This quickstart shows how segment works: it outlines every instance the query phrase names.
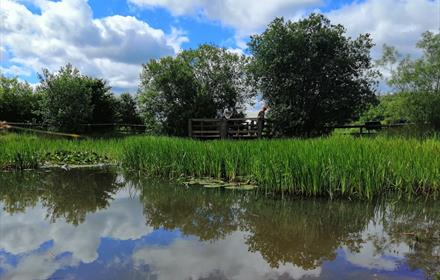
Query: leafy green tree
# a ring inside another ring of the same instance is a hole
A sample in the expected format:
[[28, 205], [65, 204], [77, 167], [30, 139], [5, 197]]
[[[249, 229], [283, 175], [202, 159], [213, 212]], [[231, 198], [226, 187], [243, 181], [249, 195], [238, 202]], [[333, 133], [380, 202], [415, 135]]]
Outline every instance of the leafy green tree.
[[391, 74], [390, 78], [386, 80], [390, 86], [398, 93], [405, 97], [401, 105], [400, 111], [404, 111], [409, 121], [414, 122], [422, 126], [426, 125], [440, 131], [440, 34], [435, 34], [430, 31], [423, 33], [421, 40], [417, 43], [417, 47], [423, 51], [423, 55], [419, 58], [413, 60], [409, 55], [403, 56], [393, 47], [384, 45], [384, 55], [378, 62], [379, 66], [387, 67]]
[[397, 64], [397, 67], [391, 69], [391, 76], [388, 80], [389, 85], [393, 87], [398, 91], [403, 92], [421, 92], [440, 93], [440, 34], [435, 34], [428, 31], [424, 33], [423, 32], [421, 40], [417, 43], [417, 47], [423, 51], [423, 55], [417, 59], [412, 59], [408, 54], [404, 57], [393, 47], [384, 45], [384, 54], [382, 58], [379, 62], [379, 65], [393, 65]]
[[143, 65], [139, 90], [139, 102], [145, 123], [150, 131], [154, 132], [180, 136], [187, 135], [187, 123], [189, 118], [210, 118], [215, 117], [218, 110], [241, 107], [251, 99], [252, 91], [247, 82], [245, 68], [248, 63], [249, 59], [241, 55], [230, 53], [225, 49], [207, 45], [201, 45], [198, 49], [181, 51], [176, 57], [165, 57], [158, 60], [152, 60]]
[[405, 104], [407, 95], [403, 93], [397, 93], [395, 94], [390, 94], [384, 95], [379, 97], [379, 103], [373, 106], [361, 116], [360, 121], [362, 123], [369, 121], [380, 121], [386, 124], [390, 124], [403, 123], [409, 122], [409, 117], [407, 111], [403, 109]]
[[9, 78], [0, 74], [0, 120], [3, 120], [13, 122], [26, 122], [37, 121], [37, 116], [35, 112], [38, 110], [38, 103], [39, 95], [35, 94], [29, 84], [25, 82], [21, 82], [16, 78]]
[[125, 124], [142, 124], [142, 118], [140, 117], [136, 99], [131, 94], [127, 93], [122, 93], [117, 99], [117, 108], [116, 108], [118, 119], [119, 122]]
[[45, 68], [40, 76], [41, 85], [36, 89], [43, 93], [42, 107], [41, 111], [44, 123], [48, 125], [50, 129], [65, 131], [79, 131], [82, 129], [81, 124], [86, 122], [92, 117], [93, 111], [93, 107], [91, 101], [92, 95], [88, 77], [80, 74], [79, 70], [68, 64], [60, 69], [57, 73], [51, 73]]
[[[81, 132], [86, 128], [81, 124], [88, 123], [113, 123], [116, 119], [116, 100], [112, 93], [104, 80], [90, 77], [81, 74], [78, 69], [74, 68], [71, 64], [68, 64], [55, 73], [50, 73], [46, 68], [40, 76], [41, 85], [36, 89], [42, 93], [41, 114], [43, 118], [43, 122], [50, 128], [56, 130]], [[109, 129], [104, 127], [103, 130]]]
[[105, 80], [101, 79], [92, 78], [88, 78], [86, 82], [91, 91], [91, 103], [93, 107], [92, 114], [88, 122], [96, 124], [103, 123], [112, 123], [116, 121], [117, 115], [116, 116], [117, 99], [111, 92], [111, 87], [108, 86]]
[[252, 36], [249, 44], [254, 60], [250, 69], [261, 92], [263, 100], [270, 106], [269, 118], [273, 121], [275, 130], [284, 136], [306, 135], [310, 136], [325, 133], [327, 126], [345, 123], [358, 117], [363, 110], [376, 100], [374, 88], [378, 74], [372, 67], [370, 52], [373, 44], [368, 34], [362, 35], [355, 39], [345, 36], [345, 28], [341, 25], [332, 25], [329, 20], [322, 15], [312, 14], [307, 18], [296, 22], [286, 21], [282, 18], [276, 18], [262, 34]]

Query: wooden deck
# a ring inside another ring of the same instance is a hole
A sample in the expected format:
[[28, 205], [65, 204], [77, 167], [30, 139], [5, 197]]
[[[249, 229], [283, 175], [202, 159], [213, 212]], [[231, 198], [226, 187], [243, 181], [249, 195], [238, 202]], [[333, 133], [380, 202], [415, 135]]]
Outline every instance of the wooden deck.
[[[205, 139], [249, 139], [272, 138], [272, 133], [271, 124], [267, 119], [251, 118], [237, 118], [233, 119], [190, 119], [188, 122], [188, 133], [190, 138]], [[368, 134], [375, 133], [383, 129], [411, 125], [410, 123], [396, 124], [392, 124], [386, 125], [376, 121], [371, 121], [363, 124], [349, 125], [337, 125], [329, 127], [329, 129], [344, 128], [355, 128], [359, 129], [359, 134]]]
[[201, 139], [257, 139], [270, 137], [270, 129], [268, 121], [264, 119], [254, 118], [236, 118], [232, 119], [189, 119], [188, 126], [189, 137]]

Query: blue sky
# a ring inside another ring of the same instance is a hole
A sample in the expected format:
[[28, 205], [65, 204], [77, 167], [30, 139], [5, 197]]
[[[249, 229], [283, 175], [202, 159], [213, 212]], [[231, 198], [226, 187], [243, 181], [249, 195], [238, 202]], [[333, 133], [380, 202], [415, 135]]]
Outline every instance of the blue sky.
[[438, 32], [440, 24], [440, 0], [273, 0], [269, 1], [237, 0], [68, 0], [53, 1], [42, 0], [0, 0], [1, 33], [0, 42], [1, 65], [0, 70], [6, 76], [16, 76], [33, 84], [38, 83], [37, 74], [43, 67], [55, 72], [61, 66], [69, 62], [80, 69], [85, 74], [105, 78], [116, 92], [128, 91], [136, 92], [141, 65], [149, 60], [168, 55], [174, 55], [183, 49], [194, 48], [203, 43], [212, 43], [238, 53], [246, 53], [246, 45], [250, 35], [261, 32], [270, 21], [277, 16], [283, 16], [288, 19], [296, 20], [305, 17], [312, 12], [322, 12], [335, 23], [341, 23], [345, 25], [350, 36], [356, 36], [361, 33], [371, 33], [377, 46], [373, 49], [372, 56], [378, 58], [383, 43], [396, 46], [402, 53], [417, 55], [415, 45], [421, 33], [427, 30]]

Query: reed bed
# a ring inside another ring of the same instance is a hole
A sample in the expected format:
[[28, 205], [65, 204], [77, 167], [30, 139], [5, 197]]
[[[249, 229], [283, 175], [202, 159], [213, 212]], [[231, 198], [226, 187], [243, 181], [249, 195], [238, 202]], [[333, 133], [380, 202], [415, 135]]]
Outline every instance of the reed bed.
[[355, 197], [370, 199], [381, 194], [392, 192], [407, 196], [424, 195], [436, 198], [440, 190], [440, 143], [437, 139], [413, 140], [394, 138], [367, 138], [335, 137], [315, 139], [264, 140], [254, 141], [213, 141], [205, 142], [183, 139], [148, 137], [144, 138], [131, 138], [124, 142], [125, 146], [122, 161], [125, 166], [133, 169], [142, 170], [153, 176], [171, 177], [184, 176], [221, 178], [225, 180], [251, 180], [263, 188], [266, 193], [273, 193], [310, 196]]
[[[13, 169], [17, 170], [28, 169], [34, 169], [40, 167], [48, 158], [48, 154], [55, 155], [61, 152], [66, 153], [73, 153], [82, 152], [85, 156], [88, 153], [96, 153], [108, 157], [110, 161], [117, 163], [119, 158], [121, 158], [122, 149], [123, 145], [120, 139], [112, 139], [94, 140], [90, 139], [80, 140], [72, 140], [66, 139], [41, 137], [30, 134], [0, 134], [0, 169]], [[59, 158], [60, 163], [64, 162], [65, 158]]]
[[434, 138], [421, 140], [385, 137], [369, 138], [355, 138], [347, 136], [335, 136], [327, 138], [306, 139], [237, 141], [199, 141], [179, 138], [138, 136], [121, 139], [83, 140], [47, 139], [34, 136], [12, 135], [0, 135], [0, 169], [9, 166], [18, 169], [35, 168], [42, 164], [45, 154], [60, 151], [70, 151], [93, 152], [106, 157], [128, 169], [140, 171], [149, 176], [170, 178], [191, 177], [199, 178], [206, 177], [232, 181], [250, 181], [258, 185], [266, 193], [288, 195], [346, 197], [369, 199], [388, 193], [397, 193], [409, 197], [420, 195], [436, 199], [440, 192], [440, 139]]

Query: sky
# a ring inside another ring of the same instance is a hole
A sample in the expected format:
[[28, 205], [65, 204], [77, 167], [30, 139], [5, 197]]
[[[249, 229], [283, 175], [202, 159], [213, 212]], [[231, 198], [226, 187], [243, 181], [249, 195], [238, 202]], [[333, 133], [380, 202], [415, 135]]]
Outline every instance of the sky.
[[84, 74], [104, 78], [116, 93], [125, 92], [135, 93], [139, 83], [139, 75], [143, 63], [165, 56], [174, 56], [183, 49], [195, 48], [202, 43], [211, 43], [228, 49], [232, 52], [248, 54], [246, 45], [250, 35], [261, 33], [275, 17], [282, 16], [286, 19], [296, 20], [306, 17], [313, 12], [323, 13], [334, 23], [342, 23], [347, 29], [347, 34], [353, 38], [362, 33], [370, 33], [376, 45], [372, 52], [373, 58], [379, 58], [383, 44], [393, 45], [402, 53], [416, 56], [421, 54], [415, 46], [422, 33], [427, 30], [438, 32], [440, 28], [440, 0], [258, 0], [78, 0], [0, 0], [0, 72], [4, 75], [18, 78], [34, 85], [38, 84], [38, 75], [44, 67], [54, 72], [67, 63], [71, 63]]

